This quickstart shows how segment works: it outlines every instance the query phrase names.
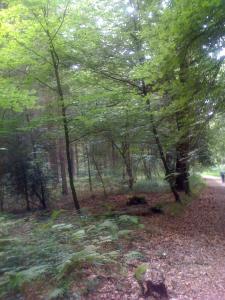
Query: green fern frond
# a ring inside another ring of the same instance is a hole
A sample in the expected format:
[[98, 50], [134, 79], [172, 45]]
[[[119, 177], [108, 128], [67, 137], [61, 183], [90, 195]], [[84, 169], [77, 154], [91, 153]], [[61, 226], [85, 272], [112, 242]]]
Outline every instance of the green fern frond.
[[49, 293], [48, 300], [54, 300], [60, 297], [61, 297], [65, 296], [66, 292], [65, 288], [58, 288], [54, 289], [50, 294]]

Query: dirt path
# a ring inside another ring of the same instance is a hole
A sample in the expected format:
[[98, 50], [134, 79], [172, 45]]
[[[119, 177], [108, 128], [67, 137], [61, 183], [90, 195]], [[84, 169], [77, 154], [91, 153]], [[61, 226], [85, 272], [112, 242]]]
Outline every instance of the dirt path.
[[[171, 220], [161, 220], [163, 225], [162, 233], [159, 239], [153, 239], [150, 244], [154, 245], [156, 249], [155, 254], [157, 257], [157, 251], [166, 251], [167, 257], [161, 263], [157, 259], [155, 263], [160, 265], [160, 269], [164, 270], [168, 286], [174, 299], [178, 299], [225, 300], [225, 187], [221, 184], [219, 179], [207, 178], [207, 187], [198, 200], [192, 202], [186, 211], [184, 215], [177, 219]], [[163, 238], [163, 242], [159, 241]]]
[[[144, 217], [142, 220], [145, 225], [146, 231], [133, 242], [133, 247], [145, 254], [146, 260], [152, 268], [156, 268], [162, 271], [166, 279], [166, 284], [168, 288], [170, 299], [177, 300], [225, 300], [225, 186], [216, 178], [207, 178], [207, 187], [201, 195], [199, 199], [192, 202], [187, 208], [184, 214], [180, 217], [164, 216]], [[134, 268], [129, 270], [129, 279], [121, 283], [109, 280], [95, 295], [93, 294], [87, 299], [112, 299], [117, 300], [136, 299], [134, 300], [142, 299], [139, 294], [138, 287], [133, 277]]]

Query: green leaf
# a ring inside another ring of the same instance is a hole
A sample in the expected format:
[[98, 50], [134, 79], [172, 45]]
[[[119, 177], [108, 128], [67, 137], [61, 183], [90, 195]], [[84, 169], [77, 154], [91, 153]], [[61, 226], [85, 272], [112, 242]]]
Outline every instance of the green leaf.
[[146, 272], [148, 268], [148, 265], [146, 264], [142, 264], [138, 266], [135, 270], [134, 275], [137, 281], [141, 281], [142, 280], [144, 275]]

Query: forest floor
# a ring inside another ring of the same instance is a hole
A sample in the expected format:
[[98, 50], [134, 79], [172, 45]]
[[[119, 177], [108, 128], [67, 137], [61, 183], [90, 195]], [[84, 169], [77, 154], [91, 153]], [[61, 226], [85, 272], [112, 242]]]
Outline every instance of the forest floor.
[[[118, 267], [107, 264], [102, 267], [92, 266], [84, 268], [82, 276], [75, 279], [70, 286], [69, 295], [53, 299], [86, 300], [143, 300], [139, 285], [134, 275], [138, 267], [144, 263], [149, 266], [149, 270], [156, 270], [163, 274], [170, 300], [225, 300], [225, 187], [217, 177], [206, 177], [206, 185], [199, 195], [191, 200], [186, 200], [183, 206], [176, 205], [170, 193], [143, 193], [147, 201], [147, 205], [126, 206], [127, 195], [117, 195], [109, 196], [107, 200], [93, 199], [88, 199], [82, 203], [91, 214], [100, 215], [108, 211], [109, 221], [113, 214], [132, 215], [140, 217], [140, 223], [144, 225], [134, 230], [130, 236], [119, 239], [117, 245], [121, 251], [120, 261], [118, 260]], [[16, 297], [14, 296], [3, 298], [9, 300], [19, 299], [24, 300], [48, 300], [47, 291], [53, 283], [49, 280], [39, 283], [32, 282], [25, 287], [24, 292]], [[45, 226], [38, 217], [34, 224], [35, 214], [30, 214], [20, 225], [15, 227], [13, 233], [15, 237], [24, 237], [29, 240], [29, 234], [37, 227], [43, 232]], [[140, 258], [128, 260], [125, 265], [123, 259], [131, 250], [142, 254]], [[68, 209], [63, 216], [65, 222], [73, 222], [76, 218], [73, 210]], [[153, 214], [149, 208], [159, 204], [164, 205], [165, 214]], [[42, 243], [50, 242], [48, 227], [46, 232], [43, 236], [44, 240], [38, 240], [39, 248], [35, 251], [42, 251]], [[85, 294], [79, 293], [79, 288], [83, 289], [89, 283], [88, 289]], [[87, 236], [83, 241], [90, 244], [96, 240], [89, 241]], [[70, 238], [70, 230], [66, 236]], [[39, 256], [42, 263], [43, 257]], [[55, 244], [52, 244], [53, 252]]]
[[[165, 283], [168, 289], [170, 299], [195, 300], [225, 300], [225, 188], [218, 178], [212, 177], [206, 178], [207, 186], [201, 194], [199, 198], [193, 201], [188, 205], [183, 213], [177, 216], [162, 215], [146, 216], [141, 218], [141, 222], [145, 225], [145, 229], [142, 234], [138, 236], [134, 242], [136, 250], [140, 251], [145, 254], [146, 261], [152, 269], [161, 270], [165, 278]], [[133, 276], [135, 267], [131, 265], [127, 278], [121, 282], [111, 278], [102, 283], [101, 287], [85, 299], [93, 300], [102, 299], [122, 300], [129, 299], [144, 299], [138, 294], [139, 290]]]

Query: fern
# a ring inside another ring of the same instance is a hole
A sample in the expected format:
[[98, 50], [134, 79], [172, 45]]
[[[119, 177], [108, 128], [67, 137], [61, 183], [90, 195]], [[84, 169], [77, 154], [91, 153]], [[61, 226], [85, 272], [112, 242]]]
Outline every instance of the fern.
[[62, 210], [53, 210], [53, 212], [51, 214], [50, 218], [52, 221], [56, 221], [62, 213]]
[[147, 270], [148, 266], [147, 264], [142, 264], [138, 266], [135, 270], [135, 271], [134, 275], [137, 281], [142, 281], [143, 277], [145, 274]]
[[63, 223], [61, 224], [57, 224], [52, 226], [52, 229], [63, 230], [69, 230], [73, 228], [73, 225], [71, 224], [67, 224]]
[[119, 229], [118, 225], [113, 221], [111, 220], [105, 220], [104, 222], [98, 225], [98, 228], [101, 230], [106, 230], [104, 229], [108, 230], [113, 233], [117, 232]]
[[[4, 227], [3, 223], [8, 225], [4, 231], [4, 236], [0, 236], [0, 295], [15, 290], [20, 290], [24, 284], [39, 279], [44, 279], [47, 274], [49, 279], [54, 278], [57, 288], [53, 289], [49, 295], [49, 299], [55, 299], [58, 297], [64, 297], [65, 288], [60, 283], [66, 278], [70, 278], [69, 274], [82, 272], [83, 267], [88, 264], [91, 265], [100, 265], [110, 263], [118, 263], [118, 257], [122, 254], [117, 250], [116, 241], [121, 237], [123, 238], [132, 233], [132, 227], [137, 226], [139, 218], [127, 216], [122, 216], [114, 218], [104, 218], [97, 220], [91, 217], [82, 218], [71, 220], [67, 222], [61, 218], [61, 212], [54, 211], [48, 221], [45, 219], [38, 223], [34, 221], [28, 223], [23, 220], [16, 221], [4, 216], [0, 216], [0, 229]], [[26, 226], [26, 235], [20, 235], [19, 238], [10, 235], [11, 229], [18, 223], [22, 226]], [[105, 243], [110, 244], [110, 250], [106, 251]], [[28, 231], [26, 225], [30, 226]], [[126, 259], [130, 259], [128, 254]]]
[[65, 288], [58, 288], [54, 289], [50, 294], [49, 293], [48, 300], [52, 300], [56, 299], [60, 297], [62, 297], [66, 295], [67, 291]]
[[6, 273], [5, 282], [4, 281], [5, 288], [6, 286], [8, 290], [14, 289], [12, 290], [18, 290], [26, 283], [28, 283], [41, 277], [47, 272], [49, 266], [45, 265], [40, 265], [42, 266], [34, 266], [28, 269], [22, 271], [16, 272], [10, 272]]
[[75, 241], [85, 238], [86, 234], [84, 229], [81, 229], [72, 234], [72, 240], [76, 240]]
[[132, 230], [125, 229], [123, 230], [119, 230], [117, 234], [118, 234], [118, 237], [123, 237], [127, 236], [132, 233]]
[[120, 223], [125, 224], [123, 223], [128, 224], [132, 224], [136, 225], [140, 222], [139, 221], [138, 217], [134, 216], [123, 215], [119, 217], [118, 220]]
[[133, 260], [140, 259], [144, 258], [144, 256], [141, 252], [137, 251], [131, 251], [126, 254], [125, 255], [125, 260], [128, 261]]

